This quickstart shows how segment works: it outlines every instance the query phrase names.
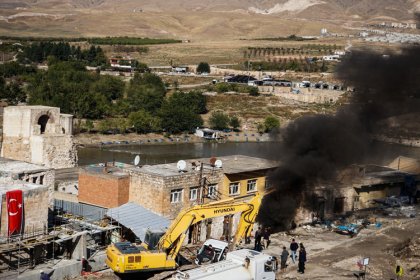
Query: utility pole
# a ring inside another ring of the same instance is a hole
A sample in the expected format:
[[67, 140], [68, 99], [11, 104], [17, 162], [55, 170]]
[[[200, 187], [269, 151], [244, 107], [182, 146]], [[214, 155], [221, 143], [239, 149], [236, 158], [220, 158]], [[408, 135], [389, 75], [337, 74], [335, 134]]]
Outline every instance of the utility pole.
[[200, 195], [199, 204], [203, 204], [204, 202], [203, 192], [204, 190], [204, 185], [203, 170], [204, 164], [202, 161], [200, 164], [200, 175], [199, 179], [200, 189]]

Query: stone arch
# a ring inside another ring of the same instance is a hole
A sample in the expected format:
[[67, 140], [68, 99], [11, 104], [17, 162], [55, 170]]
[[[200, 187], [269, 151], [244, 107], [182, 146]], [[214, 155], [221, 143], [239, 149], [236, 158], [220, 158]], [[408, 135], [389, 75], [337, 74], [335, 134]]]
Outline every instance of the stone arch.
[[50, 127], [55, 125], [56, 119], [54, 116], [53, 112], [52, 112], [48, 110], [42, 110], [38, 111], [34, 118], [32, 120], [32, 124], [33, 126], [37, 126], [41, 129], [39, 129], [40, 134], [43, 134], [51, 132], [52, 132]]
[[49, 115], [45, 114], [41, 115], [38, 119], [37, 124], [40, 125], [40, 133], [43, 134], [44, 134], [49, 120], [50, 119]]

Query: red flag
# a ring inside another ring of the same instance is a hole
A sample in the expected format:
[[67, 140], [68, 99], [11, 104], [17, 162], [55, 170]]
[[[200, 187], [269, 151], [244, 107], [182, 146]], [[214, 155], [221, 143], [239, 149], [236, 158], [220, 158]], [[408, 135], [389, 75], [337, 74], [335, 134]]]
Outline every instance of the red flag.
[[22, 190], [13, 190], [6, 193], [6, 199], [8, 215], [8, 236], [15, 234], [21, 234], [23, 227], [23, 195]]

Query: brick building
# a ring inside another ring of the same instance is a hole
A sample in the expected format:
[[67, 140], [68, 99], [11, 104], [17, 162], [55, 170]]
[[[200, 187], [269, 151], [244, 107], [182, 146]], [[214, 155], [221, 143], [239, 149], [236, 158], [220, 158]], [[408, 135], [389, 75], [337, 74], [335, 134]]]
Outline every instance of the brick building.
[[79, 170], [78, 198], [79, 202], [99, 206], [106, 208], [111, 208], [119, 206], [128, 202], [129, 198], [129, 189], [130, 185], [129, 174], [114, 166], [88, 166]]
[[[162, 164], [150, 166], [124, 168], [130, 175], [130, 187], [129, 200], [137, 203], [152, 211], [172, 220], [176, 217], [181, 209], [200, 203], [202, 196], [204, 203], [230, 198], [241, 201], [248, 201], [257, 192], [264, 193], [266, 185], [266, 174], [278, 165], [274, 162], [263, 159], [239, 155], [218, 158], [222, 163], [221, 167], [214, 166], [214, 159], [207, 158], [186, 160], [186, 168], [182, 171], [178, 170], [177, 163]], [[239, 213], [229, 217], [221, 217], [212, 219], [198, 225], [200, 234], [200, 241], [210, 237], [221, 238], [223, 229], [223, 220], [229, 219], [230, 230], [234, 232], [241, 213]]]

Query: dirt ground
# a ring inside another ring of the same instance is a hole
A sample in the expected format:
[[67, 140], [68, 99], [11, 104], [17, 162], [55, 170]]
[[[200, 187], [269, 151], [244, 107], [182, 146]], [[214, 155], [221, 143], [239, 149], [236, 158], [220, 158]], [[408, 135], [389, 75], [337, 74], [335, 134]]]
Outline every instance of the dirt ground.
[[[381, 280], [396, 279], [394, 271], [397, 264], [401, 265], [404, 270], [403, 280], [420, 280], [420, 207], [416, 207], [417, 216], [413, 218], [401, 217], [391, 217], [378, 214], [370, 213], [369, 218], [373, 223], [360, 231], [358, 235], [352, 238], [348, 236], [338, 234], [320, 226], [315, 227], [303, 226], [288, 233], [282, 232], [271, 235], [271, 245], [263, 252], [279, 257], [283, 246], [289, 247], [291, 239], [295, 238], [297, 242], [304, 244], [307, 252], [307, 260], [305, 274], [298, 274], [297, 269], [297, 264], [293, 264], [289, 259], [286, 272], [277, 274], [277, 279], [295, 280], [300, 279], [332, 279], [336, 280], [357, 279], [353, 274], [358, 271], [357, 261], [363, 258], [370, 258], [366, 279], [373, 280]], [[106, 272], [84, 277], [77, 279], [94, 279], [113, 280], [120, 279], [108, 270]], [[380, 227], [375, 226], [380, 223]]]
[[[290, 235], [279, 233], [272, 235], [272, 243], [265, 252], [276, 256], [280, 256], [282, 245], [288, 248], [292, 238], [304, 244], [307, 252], [306, 274], [298, 274], [297, 269], [297, 264], [292, 264], [290, 260], [286, 273], [280, 273], [278, 279], [356, 279], [353, 273], [358, 271], [357, 261], [363, 258], [370, 258], [366, 279], [396, 279], [394, 271], [397, 264], [402, 265], [405, 272], [403, 279], [420, 279], [420, 212], [418, 208], [416, 218], [391, 218], [378, 215], [376, 221], [382, 224], [381, 228], [371, 225], [361, 231], [357, 236], [352, 238], [316, 227], [311, 227], [307, 229], [299, 228]], [[377, 216], [372, 214], [371, 218]]]

